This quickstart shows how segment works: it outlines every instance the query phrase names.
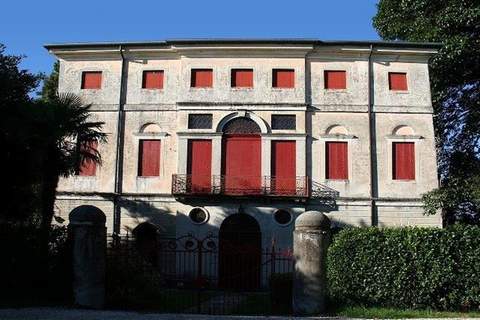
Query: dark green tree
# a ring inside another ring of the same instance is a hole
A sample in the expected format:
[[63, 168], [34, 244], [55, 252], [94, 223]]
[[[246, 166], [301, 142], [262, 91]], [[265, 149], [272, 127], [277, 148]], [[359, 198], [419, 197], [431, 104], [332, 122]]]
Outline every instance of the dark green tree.
[[48, 76], [44, 78], [43, 86], [41, 92], [41, 99], [48, 102], [49, 101], [54, 100], [57, 95], [58, 89], [59, 69], [60, 65], [58, 59], [54, 64], [52, 73]]
[[438, 54], [430, 60], [430, 69], [434, 115], [441, 182], [440, 188], [424, 195], [425, 211], [430, 214], [441, 208], [447, 222], [461, 220], [476, 223], [480, 222], [480, 187], [479, 182], [480, 148], [480, 0], [379, 0], [378, 11], [372, 22], [382, 39], [393, 40], [439, 42], [443, 44]]

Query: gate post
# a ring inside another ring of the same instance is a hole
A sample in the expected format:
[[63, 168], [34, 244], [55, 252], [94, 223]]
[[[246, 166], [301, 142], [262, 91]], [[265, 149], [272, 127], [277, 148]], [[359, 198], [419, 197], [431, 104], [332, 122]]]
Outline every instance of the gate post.
[[106, 248], [106, 229], [105, 225], [106, 219], [105, 215], [101, 210], [96, 207], [88, 205], [83, 205], [74, 209], [69, 216], [69, 230], [72, 241], [73, 281], [74, 301], [76, 305], [83, 307], [98, 309], [104, 307], [105, 295], [105, 270]]
[[325, 300], [327, 287], [326, 282], [326, 255], [328, 246], [330, 239], [330, 221], [328, 217], [322, 213], [317, 211], [307, 211], [299, 216], [296, 220], [294, 234], [294, 252], [295, 264], [293, 282], [293, 293], [292, 306], [294, 314], [299, 315], [317, 315], [325, 312]]

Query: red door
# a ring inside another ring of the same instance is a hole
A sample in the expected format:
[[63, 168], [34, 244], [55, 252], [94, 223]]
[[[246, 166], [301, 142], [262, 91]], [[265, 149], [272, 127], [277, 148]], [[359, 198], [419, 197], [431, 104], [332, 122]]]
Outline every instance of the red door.
[[211, 193], [211, 167], [212, 147], [211, 140], [188, 140], [188, 154], [187, 173], [190, 178], [190, 188], [188, 191], [192, 193]]
[[272, 160], [271, 164], [272, 178], [271, 184], [272, 190], [275, 195], [296, 195], [296, 141], [272, 141]]
[[261, 191], [261, 139], [259, 135], [225, 135], [223, 142], [223, 162], [222, 167], [225, 178], [224, 187], [224, 192], [228, 194], [259, 194]]

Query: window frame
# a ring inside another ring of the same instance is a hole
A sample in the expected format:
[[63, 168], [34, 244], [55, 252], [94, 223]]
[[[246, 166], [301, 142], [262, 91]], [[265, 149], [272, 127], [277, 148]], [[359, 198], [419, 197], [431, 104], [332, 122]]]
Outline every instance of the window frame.
[[[408, 78], [409, 78], [406, 71], [388, 71], [387, 77], [387, 81], [388, 87], [389, 92], [400, 93], [408, 93], [409, 91], [410, 85], [409, 87]], [[392, 88], [391, 74], [392, 75], [404, 75], [405, 79], [405, 84], [406, 88], [404, 89], [396, 89]]]
[[[324, 90], [333, 91], [345, 91], [348, 89], [347, 70], [323, 69], [323, 74]], [[329, 72], [330, 73], [343, 73], [344, 75], [344, 87], [342, 88], [335, 88], [327, 87], [328, 83], [327, 81]]]
[[[192, 67], [190, 70], [190, 89], [213, 89], [214, 85], [214, 79], [215, 75], [214, 70], [213, 68], [205, 67]], [[193, 84], [196, 83], [196, 72], [200, 72], [203, 71], [210, 71], [211, 73], [211, 82], [210, 86], [197, 86]], [[195, 77], [195, 83], [194, 81], [194, 76]]]
[[[146, 70], [142, 70], [141, 89], [144, 90], [164, 90], [165, 84], [165, 70], [161, 69], [154, 69], [156, 70], [150, 69], [144, 69]], [[161, 87], [146, 87], [146, 74], [149, 73], [161, 73], [162, 80], [161, 81]]]
[[[81, 90], [101, 90], [103, 87], [103, 71], [99, 70], [86, 70], [81, 72], [81, 76], [80, 87]], [[100, 75], [99, 87], [92, 88], [90, 87], [85, 87], [85, 85], [86, 81], [85, 76], [89, 74], [93, 74]]]
[[[288, 90], [295, 89], [296, 87], [296, 75], [297, 73], [295, 68], [291, 68], [285, 67], [286, 68], [280, 67], [278, 68], [272, 68], [271, 75], [271, 88], [277, 90]], [[293, 73], [293, 86], [287, 86], [289, 87], [284, 86], [280, 86], [276, 85], [276, 82], [278, 82], [278, 76], [275, 74], [278, 72], [282, 72], [283, 70], [283, 72], [288, 71]]]

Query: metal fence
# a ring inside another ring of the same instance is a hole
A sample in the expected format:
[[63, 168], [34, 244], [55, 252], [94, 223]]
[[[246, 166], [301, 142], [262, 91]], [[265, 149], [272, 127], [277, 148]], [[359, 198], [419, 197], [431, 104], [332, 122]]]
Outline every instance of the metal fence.
[[[228, 243], [224, 243], [212, 235], [199, 239], [191, 235], [187, 235], [177, 238], [135, 238], [128, 234], [123, 236], [109, 235], [107, 258], [107, 294], [111, 303], [136, 309], [153, 309], [166, 312], [221, 314], [265, 314], [288, 313], [288, 307], [278, 305], [279, 300], [289, 300], [289, 292], [271, 292], [272, 286], [278, 286], [277, 282], [286, 282], [287, 291], [290, 279], [288, 275], [293, 271], [293, 260], [291, 248], [277, 248], [273, 245], [268, 248], [255, 248], [246, 244], [244, 248], [229, 248]], [[287, 296], [279, 299], [275, 295]]]

